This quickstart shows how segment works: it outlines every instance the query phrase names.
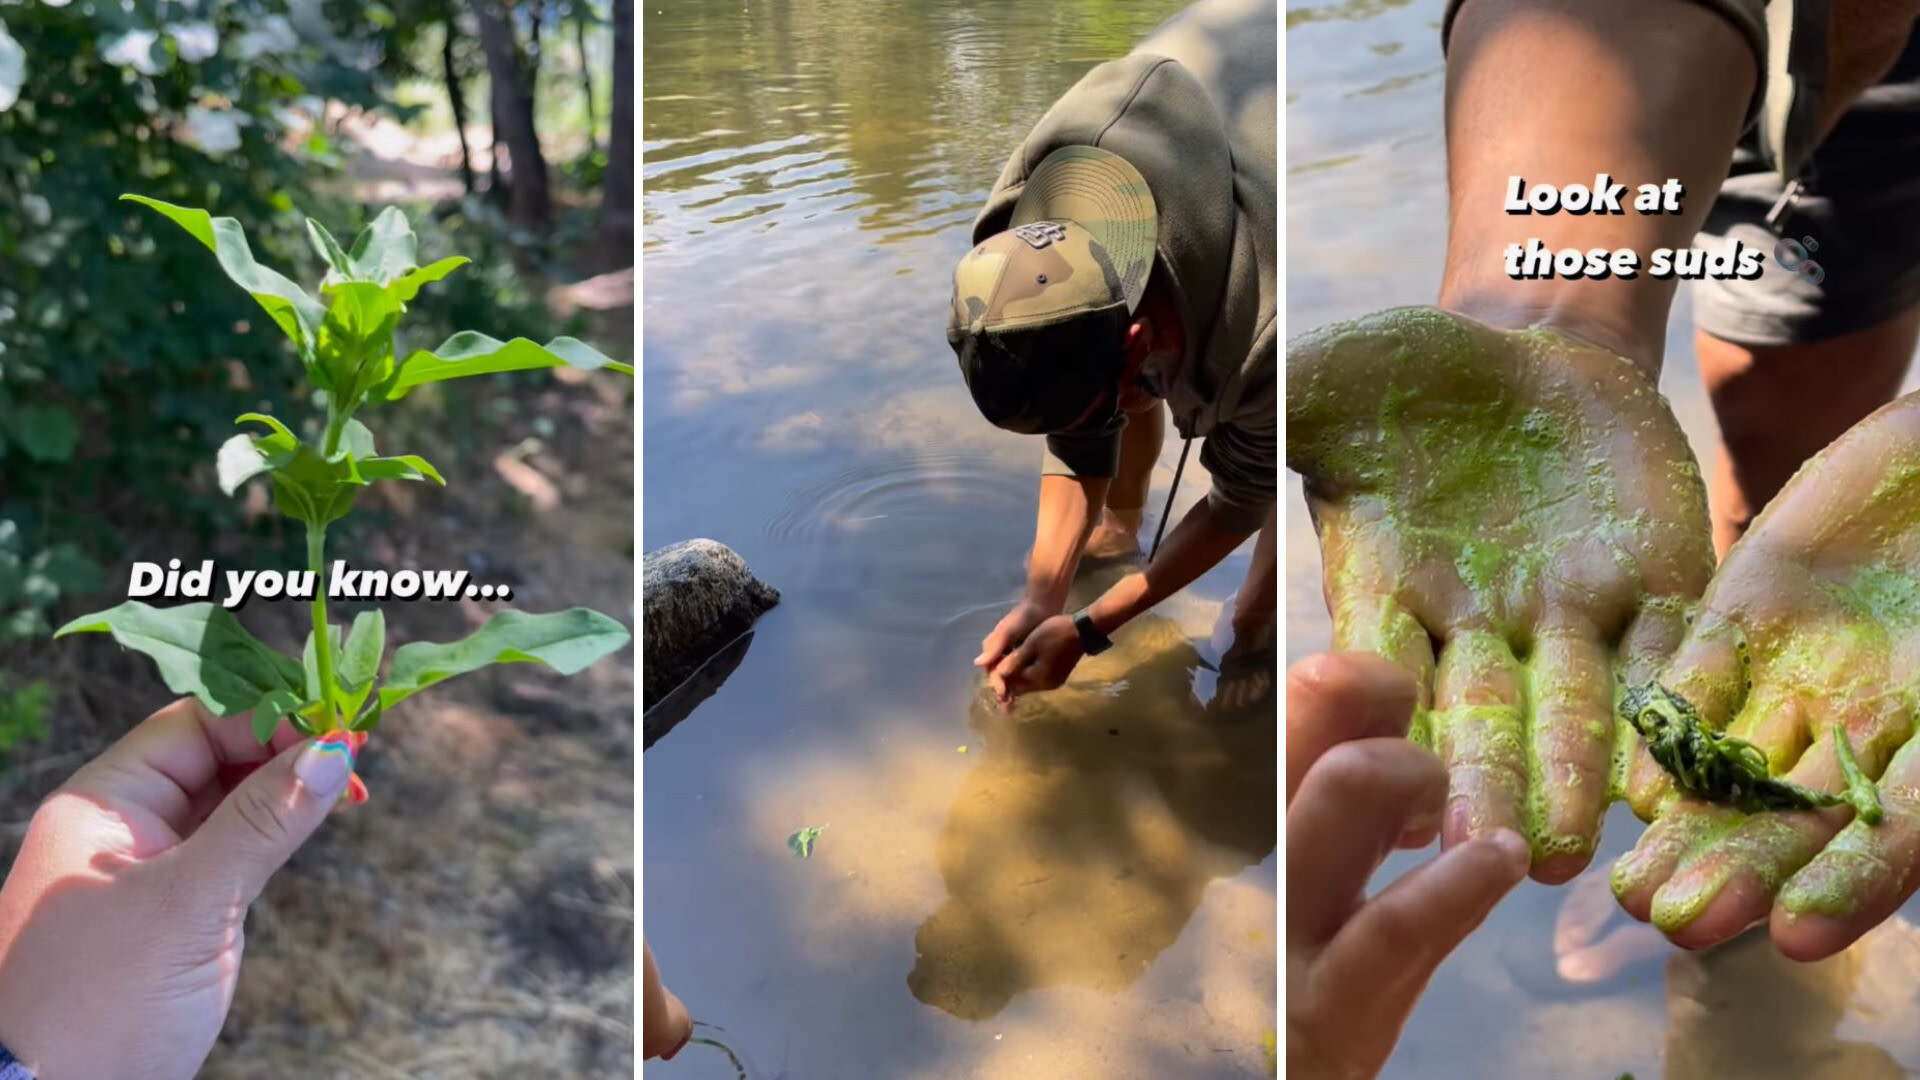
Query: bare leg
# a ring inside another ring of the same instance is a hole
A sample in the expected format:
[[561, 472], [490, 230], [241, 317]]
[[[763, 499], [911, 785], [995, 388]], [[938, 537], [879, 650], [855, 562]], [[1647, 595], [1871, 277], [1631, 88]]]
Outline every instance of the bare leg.
[[1721, 430], [1709, 491], [1715, 546], [1721, 556], [1743, 535], [1749, 523], [1807, 459], [1896, 395], [1910, 363], [1920, 331], [1920, 308], [1914, 308], [1879, 325], [1829, 340], [1790, 346], [1742, 346], [1697, 331], [1694, 338], [1702, 378]]
[[1121, 453], [1117, 474], [1109, 488], [1105, 509], [1084, 550], [1086, 556], [1096, 559], [1131, 556], [1140, 554], [1140, 533], [1154, 469], [1159, 459], [1166, 429], [1166, 408], [1160, 400], [1154, 400], [1145, 410], [1129, 414], [1122, 436]]

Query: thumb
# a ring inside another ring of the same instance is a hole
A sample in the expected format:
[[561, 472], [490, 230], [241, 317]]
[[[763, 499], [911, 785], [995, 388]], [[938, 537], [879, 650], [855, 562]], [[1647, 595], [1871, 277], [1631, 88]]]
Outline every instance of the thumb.
[[192, 865], [195, 882], [232, 892], [243, 906], [257, 898], [269, 879], [318, 828], [349, 784], [354, 765], [353, 750], [343, 738], [330, 737], [298, 743], [263, 765], [232, 790], [180, 848], [185, 861]]

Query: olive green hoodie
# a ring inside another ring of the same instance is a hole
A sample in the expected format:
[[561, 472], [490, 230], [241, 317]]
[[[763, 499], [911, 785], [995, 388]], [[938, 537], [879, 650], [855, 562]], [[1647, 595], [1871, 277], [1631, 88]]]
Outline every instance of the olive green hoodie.
[[[1209, 500], [1222, 525], [1248, 532], [1259, 528], [1274, 506], [1279, 460], [1277, 433], [1277, 6], [1274, 0], [1202, 0], [1160, 27], [1125, 58], [1093, 68], [1047, 112], [1008, 162], [973, 227], [975, 244], [1005, 230], [1029, 173], [1048, 155], [1064, 145], [1093, 145], [1121, 156], [1139, 171], [1153, 193], [1158, 217], [1157, 254], [1151, 278], [1171, 282], [1186, 334], [1184, 355], [1172, 370], [1157, 373], [1179, 433], [1204, 439], [1200, 460], [1213, 477]], [[1047, 473], [1111, 477], [1118, 463], [1121, 422], [1099, 433], [1048, 436]]]

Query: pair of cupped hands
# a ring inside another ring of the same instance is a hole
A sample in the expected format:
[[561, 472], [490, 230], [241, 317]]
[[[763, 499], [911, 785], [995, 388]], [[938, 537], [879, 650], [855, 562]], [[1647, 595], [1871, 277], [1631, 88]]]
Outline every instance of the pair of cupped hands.
[[[1321, 545], [1335, 648], [1380, 654], [1412, 676], [1418, 691], [1410, 735], [1438, 755], [1450, 778], [1439, 830], [1445, 846], [1510, 830], [1528, 840], [1534, 879], [1564, 883], [1591, 862], [1607, 806], [1623, 797], [1650, 828], [1612, 870], [1612, 888], [1625, 909], [1687, 948], [1717, 944], [1764, 920], [1783, 954], [1809, 960], [1839, 951], [1891, 914], [1920, 883], [1920, 431], [1920, 393], [1889, 404], [1822, 451], [1789, 482], [1716, 569], [1701, 473], [1681, 429], [1651, 380], [1629, 359], [1546, 329], [1500, 330], [1433, 308], [1393, 310], [1310, 333], [1288, 345], [1287, 465], [1301, 474]], [[1828, 793], [1845, 789], [1832, 738], [1838, 724], [1865, 773], [1879, 783], [1883, 822], [1854, 821], [1851, 807], [1750, 814], [1681, 794], [1615, 709], [1618, 694], [1652, 679], [1685, 697], [1709, 725], [1755, 744], [1775, 774]]]

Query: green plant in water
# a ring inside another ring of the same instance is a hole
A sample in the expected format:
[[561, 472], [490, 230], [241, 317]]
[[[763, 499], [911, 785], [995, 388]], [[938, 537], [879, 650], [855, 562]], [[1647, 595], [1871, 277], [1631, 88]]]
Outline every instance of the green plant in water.
[[1619, 710], [1644, 739], [1651, 755], [1684, 791], [1711, 802], [1731, 805], [1747, 813], [1851, 805], [1860, 819], [1869, 825], [1878, 825], [1884, 816], [1877, 790], [1858, 765], [1843, 726], [1835, 723], [1832, 733], [1836, 757], [1846, 783], [1846, 791], [1838, 795], [1814, 790], [1771, 775], [1766, 755], [1751, 742], [1709, 728], [1691, 703], [1655, 681], [1631, 689], [1623, 698]]
[[394, 705], [434, 683], [496, 663], [541, 662], [564, 674], [574, 674], [627, 643], [631, 635], [618, 621], [585, 608], [540, 615], [505, 610], [460, 642], [414, 642], [395, 649], [386, 679], [377, 678], [385, 648], [385, 619], [379, 609], [360, 613], [344, 635], [328, 620], [325, 545], [328, 526], [348, 515], [361, 490], [378, 481], [445, 481], [433, 466], [417, 455], [381, 455], [358, 413], [398, 399], [420, 384], [499, 372], [568, 366], [633, 373], [577, 339], [561, 337], [543, 346], [521, 337], [504, 342], [470, 331], [455, 334], [435, 350], [396, 351], [395, 330], [419, 291], [469, 261], [459, 255], [419, 267], [415, 234], [397, 207], [382, 212], [347, 250], [318, 223], [308, 218], [308, 236], [329, 269], [316, 295], [255, 260], [239, 221], [139, 196], [124, 196], [166, 216], [213, 252], [226, 276], [246, 290], [292, 342], [326, 412], [317, 438], [303, 439], [276, 417], [249, 412], [235, 420], [263, 430], [235, 435], [218, 449], [218, 482], [229, 496], [254, 477], [268, 477], [277, 509], [306, 526], [313, 628], [300, 659], [276, 652], [249, 635], [230, 611], [207, 602], [158, 609], [136, 600], [72, 620], [55, 635], [100, 631], [153, 659], [173, 692], [193, 695], [220, 717], [251, 711], [253, 733], [264, 745], [284, 718], [305, 735], [350, 737], [356, 747]]
[[797, 858], [809, 858], [812, 853], [813, 845], [822, 834], [827, 826], [806, 826], [791, 834], [788, 840], [788, 845]]

